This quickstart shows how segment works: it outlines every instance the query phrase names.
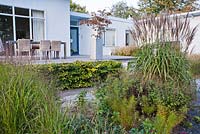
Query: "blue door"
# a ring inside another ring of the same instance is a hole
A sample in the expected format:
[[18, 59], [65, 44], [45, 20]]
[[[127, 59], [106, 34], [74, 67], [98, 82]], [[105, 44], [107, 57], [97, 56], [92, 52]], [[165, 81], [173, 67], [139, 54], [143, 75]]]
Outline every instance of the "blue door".
[[79, 35], [78, 32], [78, 28], [76, 27], [71, 27], [70, 30], [71, 45], [71, 54], [74, 55], [79, 55], [79, 37], [78, 39]]

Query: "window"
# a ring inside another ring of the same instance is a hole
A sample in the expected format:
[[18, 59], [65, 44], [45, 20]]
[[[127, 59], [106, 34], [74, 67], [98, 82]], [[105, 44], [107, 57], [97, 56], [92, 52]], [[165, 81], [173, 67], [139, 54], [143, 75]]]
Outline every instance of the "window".
[[73, 26], [78, 26], [78, 21], [72, 21], [74, 20], [70, 21], [70, 25]]
[[8, 40], [13, 40], [13, 20], [12, 16], [8, 16], [0, 15], [0, 37], [2, 40], [4, 42]]
[[15, 7], [15, 13], [16, 15], [29, 16], [29, 9], [21, 8]]
[[16, 26], [16, 39], [30, 39], [30, 25], [29, 18], [16, 17], [16, 24], [15, 22]]
[[126, 30], [126, 31], [125, 35], [126, 33], [125, 37], [126, 41], [125, 39], [126, 46], [133, 45], [134, 45], [133, 42], [133, 40], [130, 30]]
[[[32, 39], [36, 41], [39, 41], [44, 39], [45, 37], [45, 26], [44, 11], [36, 10], [32, 10], [24, 8], [8, 6], [9, 5], [0, 5], [0, 38], [1, 38], [3, 42], [10, 40], [15, 40], [23, 38], [28, 39]], [[13, 11], [14, 9], [15, 13], [14, 15]], [[14, 28], [15, 26], [15, 30]]]
[[115, 31], [116, 33], [115, 29], [107, 29], [105, 33], [105, 46], [115, 46]]
[[38, 41], [43, 40], [44, 38], [44, 13], [43, 11], [33, 10], [32, 11], [32, 30], [33, 40]]
[[10, 6], [0, 5], [0, 13], [12, 14], [12, 6]]

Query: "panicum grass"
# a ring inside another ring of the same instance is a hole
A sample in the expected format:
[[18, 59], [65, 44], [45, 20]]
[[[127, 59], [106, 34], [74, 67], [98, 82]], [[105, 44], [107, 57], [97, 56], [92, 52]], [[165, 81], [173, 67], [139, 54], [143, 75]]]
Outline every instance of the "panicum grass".
[[61, 114], [59, 106], [54, 96], [54, 92], [50, 83], [47, 84], [46, 82], [32, 67], [28, 66], [17, 66], [6, 64], [0, 64], [0, 103], [1, 101], [0, 110], [0, 133], [9, 134], [22, 134], [26, 133], [43, 134], [58, 134], [62, 132], [62, 123], [64, 119]]

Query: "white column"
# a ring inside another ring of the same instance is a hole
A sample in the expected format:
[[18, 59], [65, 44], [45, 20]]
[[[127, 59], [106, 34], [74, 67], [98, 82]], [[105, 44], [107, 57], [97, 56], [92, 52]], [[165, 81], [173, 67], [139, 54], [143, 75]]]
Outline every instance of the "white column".
[[91, 48], [91, 52], [90, 59], [95, 60], [102, 60], [103, 58], [103, 37], [99, 38], [95, 38], [93, 35], [92, 39]]

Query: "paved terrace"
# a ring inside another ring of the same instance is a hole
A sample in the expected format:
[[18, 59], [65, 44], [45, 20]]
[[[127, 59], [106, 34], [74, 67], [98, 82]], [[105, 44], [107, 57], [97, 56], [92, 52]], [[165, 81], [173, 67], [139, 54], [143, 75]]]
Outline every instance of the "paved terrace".
[[[44, 60], [34, 59], [34, 56], [31, 61], [30, 58], [26, 57], [17, 57], [7, 58], [8, 60], [9, 59], [14, 62], [19, 62], [35, 64], [43, 64], [60, 63], [72, 63], [76, 61], [86, 61], [84, 62], [91, 61], [97, 61], [95, 60], [91, 60], [89, 56], [77, 55], [79, 56], [74, 56], [68, 57], [65, 59], [52, 59]], [[102, 60], [99, 61], [105, 61], [112, 60], [119, 61], [123, 63], [123, 65], [127, 65], [128, 62], [134, 59], [134, 57], [130, 56], [104, 56]], [[1, 56], [0, 59], [1, 61], [5, 60], [6, 58]]]
[[[32, 63], [35, 64], [39, 64], [54, 63], [72, 63], [76, 61], [86, 61], [84, 62], [89, 61], [97, 61], [95, 60], [91, 60], [89, 56], [82, 56], [78, 55], [80, 56], [74, 56], [68, 57], [65, 59], [59, 59], [43, 60], [33, 60]], [[104, 56], [102, 60], [101, 61], [115, 60], [125, 62], [127, 62], [134, 59], [134, 57], [128, 56]]]

